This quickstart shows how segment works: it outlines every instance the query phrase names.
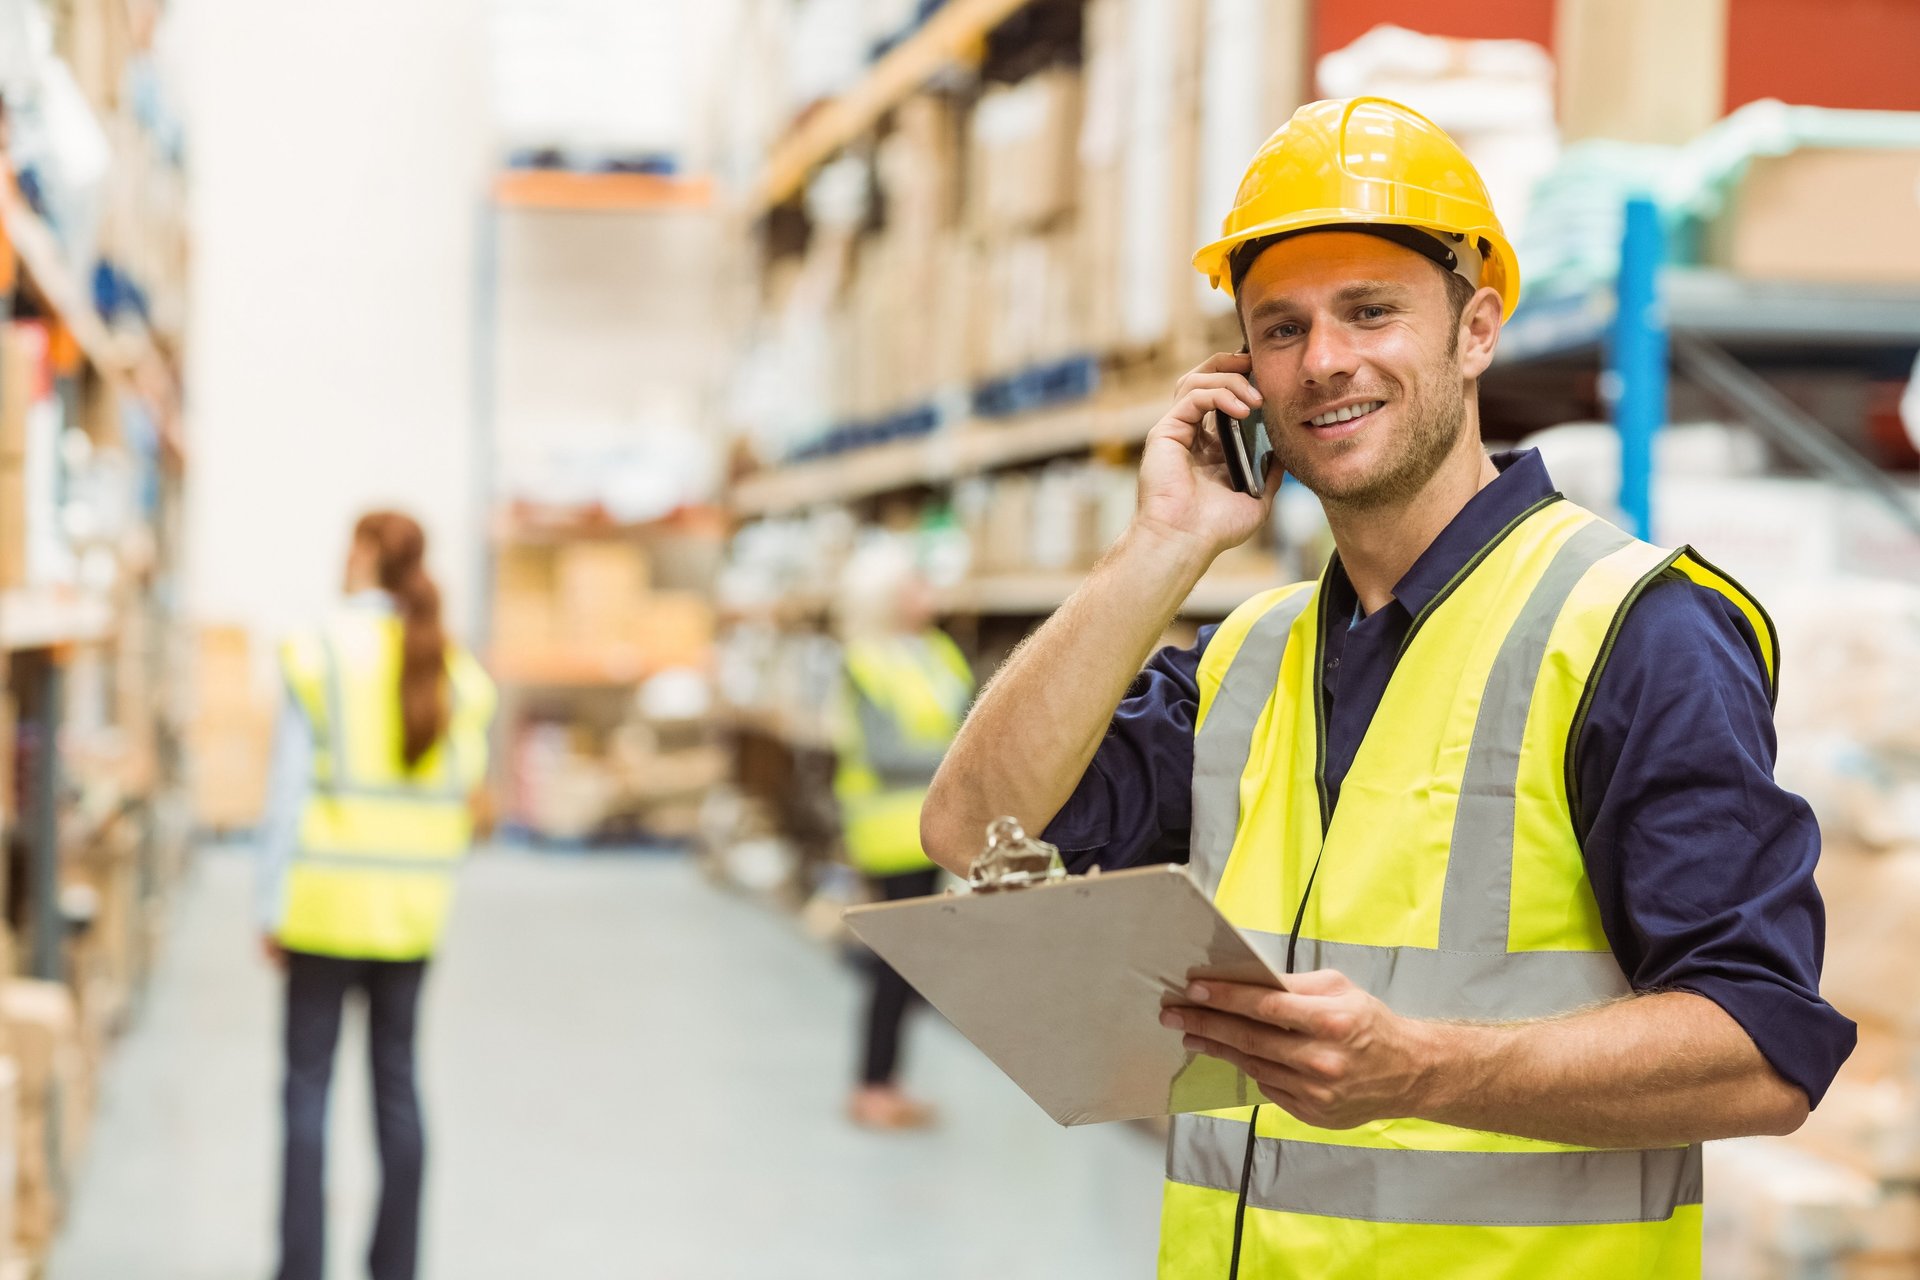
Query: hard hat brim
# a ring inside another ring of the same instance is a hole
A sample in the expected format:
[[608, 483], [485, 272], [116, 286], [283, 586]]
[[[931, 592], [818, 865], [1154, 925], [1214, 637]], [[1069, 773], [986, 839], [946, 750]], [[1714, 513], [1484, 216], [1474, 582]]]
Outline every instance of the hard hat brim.
[[1269, 237], [1316, 230], [1337, 231], [1343, 226], [1370, 224], [1404, 226], [1427, 231], [1459, 234], [1486, 241], [1492, 251], [1486, 255], [1480, 286], [1494, 288], [1502, 298], [1503, 321], [1511, 317], [1519, 299], [1520, 281], [1517, 258], [1503, 232], [1496, 226], [1441, 226], [1428, 219], [1348, 209], [1315, 209], [1295, 212], [1286, 216], [1239, 229], [1232, 234], [1205, 245], [1193, 256], [1192, 265], [1231, 298], [1234, 293], [1229, 267], [1230, 254], [1240, 245]]

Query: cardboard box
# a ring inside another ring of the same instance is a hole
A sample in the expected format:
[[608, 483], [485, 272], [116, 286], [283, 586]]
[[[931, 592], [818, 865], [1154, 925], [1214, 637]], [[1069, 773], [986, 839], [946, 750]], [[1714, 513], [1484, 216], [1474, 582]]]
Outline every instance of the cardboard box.
[[211, 723], [233, 718], [244, 719], [257, 713], [262, 697], [257, 683], [251, 635], [245, 627], [234, 625], [201, 626], [197, 635], [195, 667], [196, 723]]
[[1010, 85], [996, 85], [987, 90], [976, 107], [971, 123], [969, 200], [971, 225], [977, 233], [989, 235], [1037, 229], [1072, 212], [1077, 187], [1076, 156], [1081, 110], [1081, 80], [1077, 70], [1056, 66]]
[[197, 826], [218, 831], [246, 830], [258, 825], [264, 810], [273, 730], [273, 711], [258, 707], [244, 711], [234, 710], [217, 719], [195, 723], [188, 738], [192, 775], [192, 808]]
[[646, 598], [637, 613], [633, 638], [649, 664], [655, 666], [682, 665], [699, 666], [710, 662], [715, 630], [713, 606], [704, 594], [693, 592], [655, 592]]
[[27, 1257], [44, 1257], [58, 1228], [72, 1158], [83, 1138], [87, 1119], [83, 1109], [90, 1101], [77, 1039], [77, 1023], [71, 993], [63, 983], [14, 978], [0, 984], [0, 1022], [4, 1022], [18, 1076], [17, 1238]]
[[984, 520], [985, 542], [975, 548], [986, 573], [1015, 573], [1031, 569], [1036, 484], [1028, 473], [1008, 472], [994, 478]]
[[1920, 284], [1920, 255], [1914, 240], [1920, 228], [1920, 150], [1804, 149], [1782, 156], [1758, 157], [1751, 162], [1727, 211], [1709, 231], [1706, 247], [1710, 261], [1745, 276], [1758, 279], [1867, 284]]
[[563, 613], [569, 616], [586, 616], [606, 609], [610, 605], [625, 606], [646, 592], [649, 584], [648, 562], [643, 547], [623, 541], [582, 541], [563, 545], [555, 554], [555, 583]]
[[27, 574], [27, 527], [26, 516], [27, 498], [25, 472], [20, 462], [0, 457], [0, 591], [25, 586]]
[[14, 1263], [19, 1187], [21, 1096], [19, 1067], [11, 1057], [0, 1057], [0, 1280], [8, 1280], [8, 1267]]
[[552, 548], [519, 546], [502, 549], [496, 561], [491, 645], [496, 655], [511, 656], [545, 651], [554, 644], [558, 628], [555, 615], [554, 558]]
[[1728, 0], [1556, 0], [1554, 50], [1558, 59], [1560, 126], [1564, 142], [1596, 138], [1645, 143], [1681, 144], [1692, 139], [1725, 113]]
[[25, 457], [30, 407], [49, 393], [48, 338], [44, 325], [24, 322], [0, 324], [0, 466], [19, 464]]

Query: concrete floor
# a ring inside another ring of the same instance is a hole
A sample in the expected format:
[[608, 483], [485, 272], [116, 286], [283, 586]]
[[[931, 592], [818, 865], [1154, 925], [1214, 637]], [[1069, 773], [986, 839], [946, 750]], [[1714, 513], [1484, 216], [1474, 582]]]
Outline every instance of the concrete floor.
[[[1123, 1126], [1061, 1131], [943, 1022], [924, 1016], [909, 1030], [907, 1082], [942, 1106], [947, 1122], [932, 1133], [884, 1137], [853, 1130], [840, 1119], [861, 989], [855, 973], [777, 914], [706, 885], [683, 859], [665, 855], [567, 857], [491, 851], [469, 867], [451, 935], [428, 983], [422, 1051], [429, 1148], [425, 1280], [545, 1280], [901, 1278], [1147, 1277], [1153, 1272], [1160, 1147]], [[110, 1056], [95, 1134], [48, 1280], [267, 1280], [277, 1189], [277, 987], [252, 938], [250, 869], [241, 853], [204, 854], [176, 909], [170, 945], [135, 1026]], [[330, 1180], [333, 1208], [330, 1279], [358, 1276], [375, 1184], [362, 1038], [351, 1020], [335, 1082]]]

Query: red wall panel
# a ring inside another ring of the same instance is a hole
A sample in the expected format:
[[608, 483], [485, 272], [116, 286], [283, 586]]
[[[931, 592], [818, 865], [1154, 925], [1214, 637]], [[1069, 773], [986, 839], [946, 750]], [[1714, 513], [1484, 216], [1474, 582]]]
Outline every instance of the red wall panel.
[[1550, 49], [1553, 43], [1554, 0], [1317, 0], [1314, 19], [1314, 59], [1345, 46], [1378, 24], [1393, 24], [1429, 34], [1461, 38], [1516, 38], [1532, 40]]
[[1726, 89], [1728, 110], [1757, 99], [1772, 97], [1793, 103], [1844, 108], [1920, 110], [1920, 0], [1729, 0]]

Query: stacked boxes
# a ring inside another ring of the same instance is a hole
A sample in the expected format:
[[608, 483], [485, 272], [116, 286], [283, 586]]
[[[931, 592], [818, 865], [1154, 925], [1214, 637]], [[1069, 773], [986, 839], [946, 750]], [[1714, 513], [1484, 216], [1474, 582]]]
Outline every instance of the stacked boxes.
[[189, 729], [189, 745], [193, 766], [193, 805], [196, 824], [211, 831], [249, 830], [259, 821], [264, 806], [274, 709], [259, 691], [251, 637], [243, 626], [211, 626], [200, 629], [196, 659], [196, 713]]
[[1711, 227], [1705, 249], [1709, 262], [1750, 278], [1875, 285], [1920, 284], [1920, 255], [1913, 246], [1914, 227], [1920, 224], [1920, 149], [1868, 149], [1808, 147], [1778, 155], [1753, 157], [1734, 195], [1731, 210]]
[[23, 586], [27, 577], [27, 459], [28, 417], [35, 402], [45, 393], [48, 375], [46, 365], [46, 329], [37, 323], [0, 323], [0, 589]]
[[[750, 441], [801, 456], [882, 442], [967, 415], [962, 391], [974, 390], [974, 416], [996, 416], [1087, 394], [1091, 377], [1046, 379], [1078, 361], [1152, 367], [1156, 378], [1211, 338], [1206, 326], [1227, 308], [1190, 269], [1191, 250], [1218, 228], [1248, 155], [1305, 98], [1308, 10], [1305, 0], [1088, 0], [1077, 44], [1020, 81], [984, 83], [971, 94], [929, 91], [900, 104], [873, 147], [871, 209], [859, 218], [843, 207], [860, 195], [842, 160], [819, 174], [807, 201], [811, 237], [780, 245], [765, 275], [766, 314], [782, 318], [766, 335], [805, 410], [770, 430], [760, 414]], [[1011, 397], [989, 390], [1013, 381]]]
[[[65, 984], [14, 978], [0, 984], [0, 1017], [17, 1071], [18, 1108], [15, 1115], [17, 1144], [10, 1149], [16, 1163], [15, 1234], [21, 1252], [31, 1259], [46, 1255], [61, 1220], [70, 1173], [84, 1144], [91, 1097], [71, 993]], [[4, 1088], [4, 1072], [0, 1072], [0, 1089]]]
[[532, 671], [582, 664], [639, 671], [669, 666], [704, 664], [711, 644], [714, 613], [703, 592], [650, 590], [650, 561], [645, 547], [631, 541], [582, 540], [555, 544], [518, 545], [503, 550], [498, 560], [492, 651], [503, 672]]

